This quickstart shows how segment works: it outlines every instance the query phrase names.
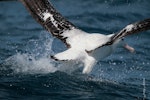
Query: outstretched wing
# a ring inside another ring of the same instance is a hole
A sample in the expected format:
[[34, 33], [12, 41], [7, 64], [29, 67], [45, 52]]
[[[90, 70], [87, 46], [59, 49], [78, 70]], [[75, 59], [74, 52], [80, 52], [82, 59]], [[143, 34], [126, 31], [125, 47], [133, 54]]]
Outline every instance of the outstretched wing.
[[111, 36], [109, 41], [99, 47], [99, 48], [103, 46], [111, 45], [112, 44], [117, 40], [125, 37], [125, 36], [137, 33], [148, 30], [150, 30], [150, 19], [146, 19], [142, 21], [141, 21], [131, 24], [127, 25], [127, 26], [117, 33]]
[[137, 33], [148, 30], [150, 29], [150, 19], [146, 19], [142, 21], [141, 21], [128, 25], [119, 32], [116, 34], [115, 34], [112, 36], [111, 37], [110, 41], [107, 43], [105, 44], [111, 44], [117, 40], [118, 39], [120, 39], [128, 35], [129, 35]]
[[117, 33], [113, 35], [114, 34], [109, 35], [110, 39], [107, 41], [109, 42], [107, 42], [103, 44], [102, 44], [96, 48], [90, 51], [86, 51], [89, 52], [93, 51], [104, 46], [112, 45], [113, 43], [119, 39], [121, 39], [128, 35], [134, 34], [137, 33], [148, 30], [150, 30], [150, 19], [146, 19], [142, 21], [141, 21], [131, 24], [127, 25], [127, 26]]
[[60, 39], [61, 40], [69, 47], [69, 45], [71, 44], [67, 43], [66, 39], [68, 38], [68, 34], [67, 36], [64, 34], [75, 28], [75, 26], [64, 18], [60, 13], [56, 11], [49, 1], [50, 0], [20, 0], [25, 6], [28, 9], [31, 14], [36, 20], [38, 22], [45, 28], [54, 36]]

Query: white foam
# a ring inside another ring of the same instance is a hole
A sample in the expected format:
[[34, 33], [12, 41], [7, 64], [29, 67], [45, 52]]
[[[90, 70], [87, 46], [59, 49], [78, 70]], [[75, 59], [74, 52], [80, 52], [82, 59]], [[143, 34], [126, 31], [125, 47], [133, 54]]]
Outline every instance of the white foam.
[[53, 43], [52, 44], [53, 40], [50, 35], [44, 32], [45, 33], [40, 34], [39, 39], [37, 40], [33, 40], [33, 39], [28, 42], [30, 43], [27, 43], [26, 49], [23, 49], [27, 52], [25, 53], [17, 53], [14, 55], [10, 57], [5, 60], [4, 64], [10, 66], [10, 70], [11, 69], [16, 73], [34, 74], [42, 74], [53, 73], [57, 71], [59, 71], [67, 73], [71, 73], [73, 72], [80, 67], [77, 62], [59, 62], [55, 61], [49, 57], [51, 56], [49, 55], [54, 55], [54, 53], [51, 48]]
[[49, 58], [45, 57], [40, 57], [42, 58], [37, 59], [33, 56], [30, 56], [32, 55], [26, 53], [26, 54], [17, 53], [16, 55], [12, 56], [5, 60], [5, 65], [11, 66], [10, 67], [10, 69], [12, 69], [14, 73], [32, 74], [44, 74], [53, 73], [57, 71], [65, 72], [66, 73], [70, 74], [74, 72], [78, 69], [82, 67], [82, 64], [81, 64], [77, 62], [72, 61], [68, 62], [61, 62], [57, 63], [53, 60]]
[[35, 73], [37, 74], [52, 73], [58, 70], [57, 69], [55, 66], [55, 63], [51, 60], [49, 56], [54, 52], [51, 49], [52, 44], [53, 40], [50, 35], [44, 32], [43, 31], [40, 35], [38, 40], [33, 40], [33, 39], [28, 42], [30, 43], [27, 43], [26, 49], [23, 49], [27, 52], [25, 53], [17, 53], [14, 55], [10, 57], [5, 60], [5, 65], [9, 65], [12, 70], [16, 73], [24, 73], [35, 74]]
[[28, 54], [23, 54], [17, 53], [17, 54], [9, 58], [5, 61], [7, 65], [10, 65], [12, 70], [16, 73], [22, 73], [37, 74], [37, 73], [40, 74], [52, 73], [56, 71], [57, 71], [57, 69], [54, 65], [50, 59], [46, 58], [42, 58], [36, 59]]

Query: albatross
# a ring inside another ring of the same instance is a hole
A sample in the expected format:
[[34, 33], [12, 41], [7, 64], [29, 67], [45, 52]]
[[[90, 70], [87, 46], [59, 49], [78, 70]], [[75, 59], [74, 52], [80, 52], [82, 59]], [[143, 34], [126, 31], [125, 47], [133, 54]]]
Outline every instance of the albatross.
[[115, 34], [103, 35], [105, 34], [95, 33], [91, 34], [84, 31], [80, 29], [70, 22], [65, 18], [54, 8], [49, 0], [20, 0], [28, 10], [36, 21], [39, 23], [49, 32], [55, 37], [59, 39], [66, 45], [67, 49], [67, 50], [64, 51], [51, 56], [51, 58], [57, 61], [63, 61], [67, 62], [72, 61], [77, 61], [83, 64], [83, 69], [82, 73], [85, 74], [89, 74], [92, 70], [93, 66], [100, 60], [108, 56], [113, 53], [113, 52], [117, 47], [121, 46], [125, 48], [131, 52], [134, 52], [134, 48], [130, 46], [126, 43], [124, 42], [124, 38], [129, 35], [148, 30], [150, 29], [150, 18], [137, 22], [128, 25], [121, 30], [119, 31]]

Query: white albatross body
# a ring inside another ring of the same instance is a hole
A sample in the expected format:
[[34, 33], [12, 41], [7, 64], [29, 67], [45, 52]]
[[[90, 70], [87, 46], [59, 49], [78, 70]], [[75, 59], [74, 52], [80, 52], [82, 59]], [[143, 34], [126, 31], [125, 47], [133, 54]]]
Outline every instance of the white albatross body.
[[120, 31], [115, 34], [105, 35], [97, 33], [90, 34], [83, 31], [79, 29], [74, 25], [63, 17], [51, 4], [48, 0], [20, 0], [25, 6], [31, 14], [36, 21], [38, 22], [54, 36], [61, 40], [61, 41], [65, 43], [68, 48], [66, 51], [57, 54], [53, 56], [50, 57], [54, 59], [54, 60], [61, 61], [71, 62], [74, 61], [78, 61], [84, 64], [83, 73], [86, 74], [90, 73], [92, 69], [96, 62], [108, 56], [114, 51], [117, 46], [121, 45], [127, 49], [131, 52], [133, 52], [134, 50], [135, 49], [131, 47], [123, 42], [123, 38], [128, 35], [148, 30], [150, 29], [150, 19], [148, 19], [141, 21], [128, 25]]
[[98, 47], [104, 44], [110, 40], [110, 37], [114, 34], [110, 35], [105, 35], [97, 33], [90, 34], [85, 32], [78, 29], [73, 29], [64, 33], [68, 38], [70, 34], [74, 35], [75, 36], [70, 36], [73, 38], [69, 38], [67, 41], [71, 46], [72, 47], [63, 52], [59, 53], [54, 56], [55, 59], [62, 61], [68, 61], [72, 60], [73, 61], [77, 61], [83, 63], [84, 65], [83, 73], [86, 74], [90, 73], [95, 63], [100, 60], [108, 56], [113, 52], [117, 45], [121, 43], [120, 40], [112, 45], [106, 46], [99, 48]]

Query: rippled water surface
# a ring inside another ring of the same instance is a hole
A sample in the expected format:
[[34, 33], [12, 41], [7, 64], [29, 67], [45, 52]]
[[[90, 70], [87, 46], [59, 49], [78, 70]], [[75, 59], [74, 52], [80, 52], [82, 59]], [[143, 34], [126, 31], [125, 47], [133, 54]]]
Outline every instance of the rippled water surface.
[[[137, 100], [150, 100], [150, 44], [150, 31], [148, 31], [133, 35], [125, 39], [125, 41], [135, 48], [136, 52], [132, 54], [122, 48], [118, 48], [112, 55], [105, 59], [99, 62], [94, 68], [90, 75], [85, 75], [81, 74], [82, 68], [78, 66], [72, 67], [72, 65], [68, 66], [54, 61], [49, 58], [49, 56], [58, 52], [62, 51], [66, 49], [64, 45], [58, 40], [54, 38], [39, 25], [29, 14], [21, 3], [16, 1], [0, 1], [0, 100], [69, 100]], [[116, 32], [120, 30], [128, 24], [150, 17], [150, 0], [51, 0], [55, 8], [64, 16], [78, 27], [87, 32], [91, 33], [98, 32], [96, 33], [108, 34]]]

